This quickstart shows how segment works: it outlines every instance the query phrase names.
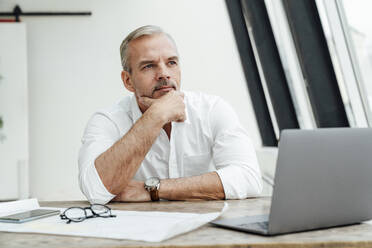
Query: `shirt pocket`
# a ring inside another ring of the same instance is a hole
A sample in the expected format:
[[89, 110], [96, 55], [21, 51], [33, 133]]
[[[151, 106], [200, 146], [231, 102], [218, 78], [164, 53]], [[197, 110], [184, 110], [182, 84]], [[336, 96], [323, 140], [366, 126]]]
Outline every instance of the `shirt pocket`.
[[195, 176], [203, 174], [211, 171], [210, 168], [211, 158], [211, 154], [209, 153], [203, 153], [205, 154], [200, 154], [188, 156], [184, 156], [183, 159], [184, 176], [186, 177], [191, 176]]

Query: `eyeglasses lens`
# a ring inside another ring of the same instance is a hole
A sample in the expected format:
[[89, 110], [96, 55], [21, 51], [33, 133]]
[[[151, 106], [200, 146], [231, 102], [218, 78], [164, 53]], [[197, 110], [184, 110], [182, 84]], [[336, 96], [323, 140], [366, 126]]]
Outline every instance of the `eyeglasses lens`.
[[91, 208], [94, 213], [99, 215], [100, 216], [109, 216], [110, 214], [110, 209], [108, 207], [101, 205], [95, 204], [91, 206]]
[[79, 208], [70, 208], [65, 212], [65, 216], [69, 219], [75, 221], [80, 221], [86, 218], [85, 211], [83, 209]]

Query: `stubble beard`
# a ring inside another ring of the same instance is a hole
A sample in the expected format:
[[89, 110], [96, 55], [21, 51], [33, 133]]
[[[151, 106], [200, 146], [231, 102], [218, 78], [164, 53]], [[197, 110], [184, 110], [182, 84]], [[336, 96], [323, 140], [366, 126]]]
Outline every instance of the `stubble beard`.
[[[161, 80], [160, 79], [154, 87], [153, 86], [151, 97], [154, 98], [154, 94], [160, 89], [164, 87], [172, 87], [174, 91], [175, 90], [178, 90], [177, 84], [172, 80], [162, 79]], [[168, 93], [169, 92], [160, 92], [160, 97]]]

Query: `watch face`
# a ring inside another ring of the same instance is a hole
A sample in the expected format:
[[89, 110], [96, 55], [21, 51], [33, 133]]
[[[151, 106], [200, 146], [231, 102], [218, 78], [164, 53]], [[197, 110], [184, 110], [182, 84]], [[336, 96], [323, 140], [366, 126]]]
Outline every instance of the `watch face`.
[[150, 177], [152, 178], [147, 179], [145, 183], [146, 185], [146, 186], [150, 187], [154, 187], [158, 185], [160, 181], [159, 178], [154, 177]]

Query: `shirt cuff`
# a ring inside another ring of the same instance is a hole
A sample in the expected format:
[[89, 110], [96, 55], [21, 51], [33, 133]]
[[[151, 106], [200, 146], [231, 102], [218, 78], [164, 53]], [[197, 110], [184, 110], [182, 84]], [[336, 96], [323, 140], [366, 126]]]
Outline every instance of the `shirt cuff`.
[[91, 204], [105, 204], [112, 200], [115, 196], [108, 191], [101, 180], [97, 171], [94, 165], [94, 163], [92, 163], [88, 166], [87, 166], [86, 170], [83, 176], [82, 185], [82, 190], [85, 195]]
[[225, 195], [225, 199], [244, 199], [248, 197], [255, 197], [260, 195], [263, 187], [262, 183], [261, 174], [259, 171], [255, 171], [251, 169], [236, 165], [231, 165], [221, 168], [216, 171], [220, 178], [224, 189]]

